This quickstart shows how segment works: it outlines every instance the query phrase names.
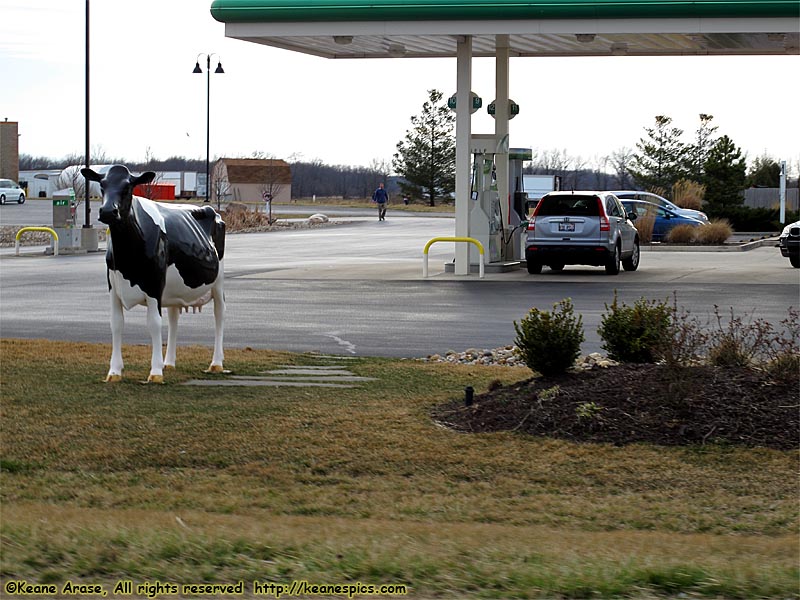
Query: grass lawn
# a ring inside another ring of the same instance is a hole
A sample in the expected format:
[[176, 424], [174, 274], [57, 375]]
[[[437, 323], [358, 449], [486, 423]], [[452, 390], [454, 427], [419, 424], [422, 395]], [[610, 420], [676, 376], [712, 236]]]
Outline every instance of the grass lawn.
[[[377, 378], [352, 389], [182, 386], [180, 382], [201, 377], [211, 355], [210, 348], [179, 348], [178, 369], [167, 373], [165, 385], [140, 385], [149, 369], [149, 347], [125, 346], [126, 378], [121, 384], [103, 384], [110, 346], [47, 341], [1, 340], [0, 351], [2, 405], [0, 597], [7, 597], [9, 581], [25, 580], [30, 584], [101, 583], [112, 598], [116, 581], [233, 584], [243, 580], [246, 597], [253, 594], [253, 581], [283, 583], [405, 585], [415, 598], [665, 597], [798, 598], [797, 452], [712, 446], [690, 448], [577, 444], [510, 433], [472, 435], [455, 433], [436, 425], [428, 415], [433, 406], [462, 395], [467, 384], [482, 392], [495, 380], [508, 383], [531, 376], [525, 368], [459, 366], [368, 358], [347, 361], [346, 367], [357, 375]], [[240, 375], [252, 375], [277, 366], [323, 364], [311, 355], [227, 349], [225, 366]]]

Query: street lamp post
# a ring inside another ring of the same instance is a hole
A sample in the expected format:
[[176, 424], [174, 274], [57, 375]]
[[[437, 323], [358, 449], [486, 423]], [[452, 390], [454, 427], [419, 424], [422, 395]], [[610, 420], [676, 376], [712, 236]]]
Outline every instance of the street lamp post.
[[[211, 56], [215, 55], [214, 53], [208, 54], [200, 53], [197, 57], [196, 64], [193, 73], [196, 74], [203, 72], [200, 66], [199, 60], [200, 56], [205, 56], [207, 60], [207, 65], [206, 69], [207, 77], [207, 119], [206, 126], [207, 131], [206, 150], [206, 185], [205, 202], [209, 203], [209, 192], [211, 184], [210, 175], [210, 92]], [[217, 74], [222, 74], [224, 71], [221, 65], [221, 61], [219, 61], [214, 73]], [[220, 208], [218, 197], [218, 209]]]

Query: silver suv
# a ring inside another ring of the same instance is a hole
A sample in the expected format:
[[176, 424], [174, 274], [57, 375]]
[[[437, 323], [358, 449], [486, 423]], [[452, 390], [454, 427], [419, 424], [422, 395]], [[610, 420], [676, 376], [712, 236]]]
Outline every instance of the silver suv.
[[613, 193], [589, 191], [549, 192], [540, 201], [528, 222], [526, 246], [526, 259], [528, 272], [532, 274], [540, 273], [544, 264], [554, 271], [561, 271], [566, 264], [577, 264], [603, 266], [609, 275], [619, 274], [621, 264], [626, 271], [634, 271], [638, 268], [640, 257], [639, 239], [637, 230], [631, 222], [635, 215], [628, 216], [619, 199]]

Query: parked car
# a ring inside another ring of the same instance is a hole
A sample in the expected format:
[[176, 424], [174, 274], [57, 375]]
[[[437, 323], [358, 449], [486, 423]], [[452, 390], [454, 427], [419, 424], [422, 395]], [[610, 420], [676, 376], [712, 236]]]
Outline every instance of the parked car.
[[787, 225], [782, 231], [779, 238], [779, 245], [782, 256], [789, 258], [791, 265], [796, 268], [800, 268], [800, 221], [795, 222]]
[[637, 200], [622, 200], [622, 203], [628, 215], [636, 214], [637, 219], [648, 215], [654, 217], [654, 223], [652, 235], [652, 241], [663, 241], [667, 236], [670, 230], [677, 225], [689, 225], [695, 227], [700, 227], [707, 224], [697, 219], [681, 215], [673, 211], [653, 203]]
[[0, 204], [5, 204], [7, 200], [10, 201], [15, 201], [19, 204], [23, 204], [26, 198], [24, 189], [21, 188], [18, 183], [10, 179], [0, 179]]
[[540, 273], [544, 264], [554, 271], [561, 271], [566, 264], [579, 264], [605, 267], [607, 273], [613, 275], [619, 274], [620, 264], [627, 271], [634, 271], [639, 267], [640, 253], [638, 232], [628, 217], [618, 198], [609, 192], [583, 191], [562, 192], [549, 192], [540, 200], [528, 222], [525, 257], [529, 274]]
[[710, 222], [705, 212], [697, 210], [679, 207], [674, 203], [659, 195], [649, 192], [630, 190], [612, 191], [620, 200], [640, 200], [656, 204], [672, 211], [680, 215], [696, 219], [706, 223]]

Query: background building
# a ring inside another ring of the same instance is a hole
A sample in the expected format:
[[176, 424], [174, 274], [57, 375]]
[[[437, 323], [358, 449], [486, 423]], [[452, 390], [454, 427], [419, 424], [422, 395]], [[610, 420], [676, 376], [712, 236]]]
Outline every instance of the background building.
[[0, 177], [19, 181], [19, 144], [18, 123], [14, 121], [10, 121], [6, 120], [0, 123]]
[[291, 199], [292, 174], [289, 164], [280, 159], [260, 159], [222, 158], [217, 161], [212, 172], [212, 181], [211, 198], [215, 203], [218, 197], [223, 202], [235, 201], [240, 202], [263, 202], [265, 194], [270, 195], [273, 201], [288, 203]]

